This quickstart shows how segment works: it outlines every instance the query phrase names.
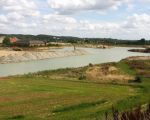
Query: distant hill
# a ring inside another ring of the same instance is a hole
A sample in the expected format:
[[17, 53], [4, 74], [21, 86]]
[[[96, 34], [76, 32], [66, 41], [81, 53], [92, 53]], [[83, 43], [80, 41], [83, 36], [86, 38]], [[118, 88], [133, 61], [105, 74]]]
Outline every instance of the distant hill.
[[0, 34], [0, 36], [16, 37], [19, 39], [28, 41], [31, 40], [38, 40], [50, 42], [57, 42], [76, 43], [85, 44], [83, 43], [99, 44], [99, 43], [103, 44], [118, 45], [150, 45], [150, 40], [140, 39], [142, 40], [124, 40], [108, 38], [82, 38], [70, 36], [61, 36], [45, 35], [42, 34], [38, 35], [31, 35], [15, 34]]

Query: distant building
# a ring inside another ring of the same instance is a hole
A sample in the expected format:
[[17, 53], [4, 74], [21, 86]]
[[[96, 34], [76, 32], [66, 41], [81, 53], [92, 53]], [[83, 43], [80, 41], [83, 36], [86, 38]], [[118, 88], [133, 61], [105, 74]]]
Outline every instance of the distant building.
[[32, 46], [30, 47], [35, 46], [45, 46], [47, 44], [45, 42], [37, 40], [32, 40], [34, 41], [29, 41], [29, 46]]
[[47, 44], [45, 42], [37, 40], [28, 41], [22, 40], [20, 40], [15, 43], [17, 44], [15, 45], [20, 46], [32, 47], [37, 46], [45, 46]]
[[29, 41], [21, 40], [18, 41], [14, 44], [17, 46], [25, 47], [29, 46]]
[[10, 43], [14, 43], [13, 44], [17, 42], [19, 40], [15, 37], [11, 37], [10, 39]]

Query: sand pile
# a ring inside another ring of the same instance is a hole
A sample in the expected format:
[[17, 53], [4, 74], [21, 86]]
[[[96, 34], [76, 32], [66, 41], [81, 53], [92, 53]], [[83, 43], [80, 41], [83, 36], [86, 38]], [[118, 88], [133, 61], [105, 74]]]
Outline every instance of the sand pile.
[[33, 51], [35, 52], [29, 51], [0, 51], [0, 63], [13, 63], [26, 61], [39, 60], [45, 59], [56, 58], [61, 57], [74, 56], [85, 55], [89, 53], [84, 50], [76, 49], [78, 50], [72, 51], [62, 51], [46, 52], [37, 52]]

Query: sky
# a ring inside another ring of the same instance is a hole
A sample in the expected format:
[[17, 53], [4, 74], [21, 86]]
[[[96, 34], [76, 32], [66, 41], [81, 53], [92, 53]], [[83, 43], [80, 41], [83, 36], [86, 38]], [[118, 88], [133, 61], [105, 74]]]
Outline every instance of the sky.
[[68, 36], [84, 37], [95, 38], [111, 38], [124, 39], [137, 40], [143, 38], [150, 39], [150, 0], [0, 0], [0, 33], [11, 34], [33, 34], [35, 35], [40, 34]]

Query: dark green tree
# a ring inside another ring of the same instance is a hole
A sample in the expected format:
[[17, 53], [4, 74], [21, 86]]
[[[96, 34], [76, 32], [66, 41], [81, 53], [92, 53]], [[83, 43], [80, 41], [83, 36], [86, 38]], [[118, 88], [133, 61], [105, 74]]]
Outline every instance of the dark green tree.
[[6, 46], [11, 46], [10, 38], [9, 37], [5, 37], [3, 41], [3, 45]]
[[134, 82], [141, 83], [142, 82], [141, 77], [137, 76], [136, 77], [134, 81]]
[[141, 38], [143, 39], [139, 40], [139, 43], [143, 45], [147, 42], [146, 41], [145, 38]]

